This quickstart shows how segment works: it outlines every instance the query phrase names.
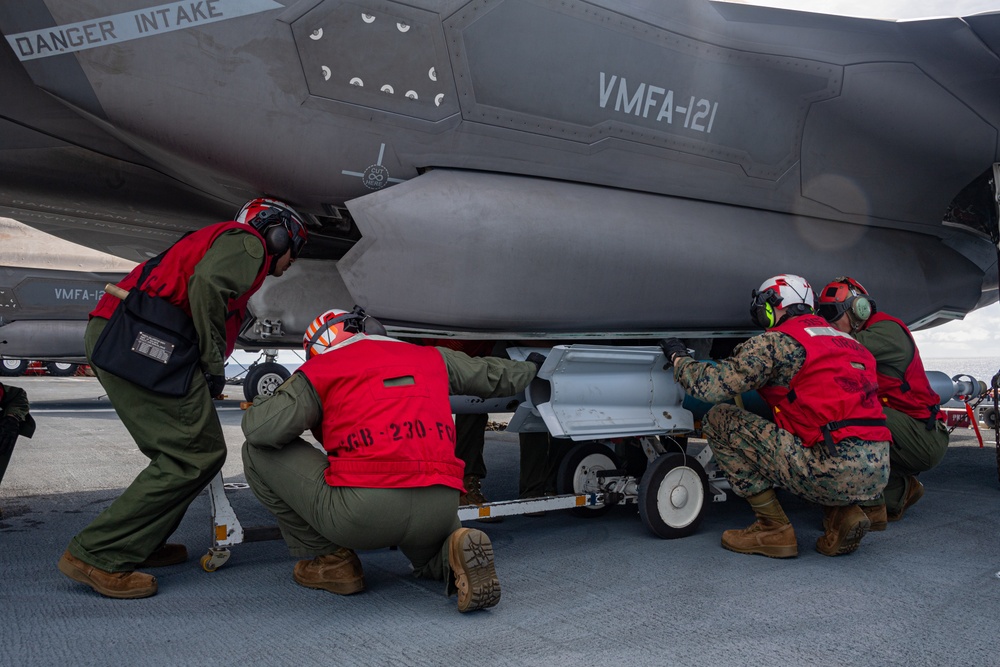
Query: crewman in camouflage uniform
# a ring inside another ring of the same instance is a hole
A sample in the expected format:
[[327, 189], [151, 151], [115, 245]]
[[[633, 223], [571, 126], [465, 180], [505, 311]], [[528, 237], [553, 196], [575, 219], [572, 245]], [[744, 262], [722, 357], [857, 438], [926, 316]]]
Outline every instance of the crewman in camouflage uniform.
[[[661, 346], [673, 366], [675, 378], [693, 397], [716, 404], [703, 419], [703, 432], [734, 492], [748, 501], [758, 519], [746, 529], [724, 531], [721, 546], [736, 552], [780, 558], [793, 557], [798, 553], [794, 531], [773, 490], [778, 486], [824, 507], [824, 533], [817, 541], [816, 550], [831, 557], [856, 551], [871, 522], [857, 504], [877, 497], [887, 481], [889, 433], [876, 398], [875, 362], [870, 353], [850, 337], [830, 327], [825, 320], [813, 314], [814, 295], [807, 281], [796, 275], [780, 275], [766, 280], [752, 296], [751, 317], [767, 331], [742, 343], [728, 359], [716, 363], [694, 361], [678, 338], [661, 340]], [[757, 389], [773, 411], [776, 424], [723, 401]]]
[[213, 400], [225, 388], [224, 365], [235, 344], [247, 310], [247, 302], [268, 276], [282, 276], [306, 243], [306, 231], [300, 216], [284, 203], [271, 199], [256, 199], [247, 203], [233, 221], [213, 224], [185, 236], [157, 258], [139, 265], [117, 285], [124, 291], [136, 289], [169, 302], [189, 316], [197, 333], [199, 358], [195, 375], [184, 396], [167, 395], [140, 380], [130, 381], [92, 362], [95, 347], [121, 301], [110, 293], [104, 295], [93, 312], [85, 333], [85, 347], [91, 364], [119, 417], [150, 463], [109, 507], [72, 539], [57, 566], [62, 573], [105, 596], [115, 598], [144, 598], [157, 593], [157, 578], [135, 569], [174, 565], [188, 559], [184, 544], [166, 544], [190, 504], [222, 468], [228, 451]]
[[924, 488], [917, 475], [939, 465], [949, 447], [949, 435], [944, 413], [939, 410], [940, 398], [930, 385], [918, 349], [910, 331], [902, 321], [878, 311], [874, 301], [860, 283], [849, 277], [839, 277], [824, 287], [820, 294], [818, 312], [837, 329], [851, 335], [874, 355], [880, 396], [891, 437], [889, 481], [881, 497], [873, 504], [861, 504], [872, 523], [872, 530], [884, 530], [889, 522], [901, 519], [905, 511], [923, 496]]
[[[457, 517], [465, 464], [455, 455], [455, 433], [448, 394], [490, 397], [517, 395], [534, 379], [538, 362], [471, 356], [446, 348], [415, 345], [386, 337], [371, 326], [372, 319], [357, 310], [352, 313], [334, 309], [315, 319], [304, 335], [308, 360], [270, 397], [257, 397], [244, 416], [244, 466], [248, 483], [261, 502], [277, 517], [279, 526], [292, 555], [304, 557], [293, 569], [293, 580], [303, 586], [345, 595], [365, 590], [363, 567], [355, 551], [397, 546], [411, 562], [415, 576], [446, 581], [447, 593], [458, 592], [458, 610], [464, 612], [495, 606], [500, 598], [500, 584], [495, 571], [491, 541], [483, 531], [462, 527]], [[323, 452], [299, 437], [309, 428], [323, 447]]]

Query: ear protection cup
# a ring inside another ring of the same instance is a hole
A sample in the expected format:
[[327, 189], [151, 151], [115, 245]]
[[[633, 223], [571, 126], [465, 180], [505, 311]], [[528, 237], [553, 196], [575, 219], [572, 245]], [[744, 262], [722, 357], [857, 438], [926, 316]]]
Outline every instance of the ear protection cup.
[[298, 258], [307, 242], [308, 234], [302, 219], [294, 210], [280, 201], [266, 198], [259, 198], [247, 202], [236, 216], [235, 220], [253, 227], [264, 239], [269, 254], [275, 257], [280, 257], [291, 250], [293, 259]]
[[272, 207], [261, 211], [248, 223], [261, 234], [265, 241], [267, 252], [272, 257], [269, 272], [273, 273], [279, 259], [287, 252], [293, 248], [293, 241], [291, 229], [293, 225], [291, 217], [288, 213]]
[[272, 257], [279, 258], [285, 254], [291, 248], [292, 242], [288, 231], [282, 223], [279, 214], [276, 223], [266, 230], [263, 235], [266, 243], [268, 252]]
[[776, 325], [775, 309], [781, 304], [782, 300], [781, 296], [774, 290], [769, 288], [762, 291], [757, 290], [753, 290], [750, 311], [751, 318], [755, 325], [765, 329], [769, 329]]
[[385, 336], [387, 335], [387, 331], [384, 326], [375, 318], [371, 316], [366, 316], [363, 322], [364, 333], [368, 335], [374, 335]]
[[858, 322], [865, 322], [870, 318], [873, 311], [871, 303], [867, 297], [860, 295], [853, 298], [850, 304], [850, 309], [851, 317]]
[[761, 324], [767, 329], [775, 325], [775, 318], [774, 309], [771, 303], [768, 302], [763, 305], [763, 315]]

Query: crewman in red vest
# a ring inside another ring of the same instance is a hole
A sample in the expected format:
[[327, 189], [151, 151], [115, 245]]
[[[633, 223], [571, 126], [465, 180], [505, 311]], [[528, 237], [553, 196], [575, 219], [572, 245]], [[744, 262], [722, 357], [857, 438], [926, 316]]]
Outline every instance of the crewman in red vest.
[[[448, 593], [458, 592], [458, 610], [464, 612], [495, 606], [501, 597], [491, 542], [483, 531], [462, 527], [456, 515], [463, 486], [464, 463], [455, 456], [455, 433], [449, 395], [473, 395], [485, 398], [514, 395], [523, 390], [535, 376], [538, 364], [491, 357], [472, 357], [455, 350], [411, 344], [381, 335], [385, 332], [358, 308], [351, 312], [332, 310], [318, 316], [303, 337], [308, 360], [270, 397], [257, 397], [244, 416], [242, 426], [247, 439], [242, 452], [247, 482], [260, 500], [275, 516], [292, 555], [304, 558], [295, 565], [292, 578], [300, 585], [345, 595], [365, 590], [363, 568], [354, 550], [397, 546], [411, 562], [415, 576], [447, 581]], [[323, 451], [299, 437], [310, 429]]]
[[[150, 463], [108, 508], [71, 540], [57, 567], [68, 577], [89, 586], [102, 595], [115, 598], [143, 598], [157, 593], [157, 578], [135, 569], [179, 564], [188, 558], [184, 545], [167, 543], [192, 501], [221, 469], [228, 451], [212, 399], [225, 387], [224, 364], [233, 349], [247, 310], [247, 302], [268, 275], [281, 276], [300, 253], [308, 237], [301, 217], [288, 205], [273, 199], [256, 199], [247, 203], [234, 221], [217, 223], [186, 235], [158, 257], [139, 265], [117, 285], [123, 290], [138, 290], [172, 305], [180, 320], [189, 317], [197, 337], [197, 357], [192, 364], [196, 371], [183, 395], [164, 394], [163, 388], [140, 377], [129, 381], [93, 362], [94, 349], [113, 315], [122, 308], [120, 299], [107, 292], [91, 313], [84, 340], [89, 361], [121, 420]], [[136, 350], [124, 349], [111, 357], [125, 357]], [[168, 358], [169, 347], [158, 351]]]
[[862, 505], [872, 522], [872, 530], [884, 530], [889, 522], [901, 519], [905, 511], [924, 495], [924, 488], [917, 475], [933, 468], [941, 462], [949, 446], [949, 435], [944, 413], [939, 411], [940, 398], [930, 385], [917, 347], [910, 331], [901, 320], [878, 311], [872, 298], [860, 283], [849, 277], [838, 277], [824, 287], [819, 296], [818, 312], [837, 329], [852, 336], [875, 356], [878, 385], [878, 393], [892, 437], [889, 480], [881, 498], [875, 505]]
[[[794, 531], [773, 490], [777, 486], [824, 507], [824, 534], [817, 540], [816, 549], [824, 555], [835, 556], [856, 551], [871, 522], [858, 504], [876, 498], [887, 481], [889, 434], [876, 394], [875, 360], [864, 347], [813, 313], [815, 298], [809, 283], [800, 276], [787, 274], [769, 278], [752, 294], [751, 317], [766, 332], [741, 343], [730, 358], [716, 362], [698, 362], [690, 357], [685, 345], [676, 338], [662, 340], [660, 344], [673, 366], [674, 376], [693, 397], [716, 404], [705, 416], [702, 430], [734, 492], [748, 501], [758, 519], [746, 529], [724, 531], [721, 546], [736, 552], [780, 558], [793, 557], [798, 553]], [[756, 389], [773, 411], [774, 423], [724, 401]]]

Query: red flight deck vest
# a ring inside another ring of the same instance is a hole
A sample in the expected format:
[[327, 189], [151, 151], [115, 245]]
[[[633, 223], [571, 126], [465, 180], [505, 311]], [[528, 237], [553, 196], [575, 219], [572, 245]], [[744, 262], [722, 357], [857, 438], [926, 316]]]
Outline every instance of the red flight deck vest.
[[[223, 233], [234, 229], [253, 235], [260, 239], [265, 251], [262, 268], [249, 291], [228, 301], [226, 324], [226, 358], [232, 353], [246, 313], [249, 299], [260, 287], [267, 276], [271, 258], [266, 249], [266, 242], [258, 232], [248, 225], [232, 221], [218, 223], [193, 232], [181, 238], [163, 254], [159, 264], [152, 269], [142, 288], [147, 294], [164, 298], [191, 316], [191, 311], [187, 291], [189, 281], [196, 267], [215, 240]], [[120, 302], [118, 298], [105, 292], [90, 316], [109, 319]], [[136, 284], [145, 266], [145, 262], [135, 267], [117, 286], [130, 291]]]
[[463, 481], [464, 463], [455, 456], [455, 433], [449, 397], [449, 379], [443, 358], [437, 349], [383, 339], [363, 338], [309, 359], [297, 370], [306, 376], [319, 396], [323, 409], [321, 441], [330, 461], [324, 476], [328, 485], [371, 488], [406, 488], [442, 485], [464, 492]]
[[876, 322], [890, 321], [899, 325], [909, 338], [913, 348], [913, 357], [901, 379], [877, 373], [879, 399], [886, 406], [926, 423], [928, 430], [933, 430], [935, 420], [945, 420], [945, 414], [939, 411], [940, 398], [930, 385], [915, 342], [910, 331], [902, 321], [896, 318], [876, 311], [865, 323], [865, 330]]
[[874, 356], [853, 338], [831, 327], [823, 318], [813, 315], [804, 315], [790, 318], [770, 330], [789, 335], [806, 349], [806, 361], [791, 380], [790, 387], [766, 386], [757, 390], [772, 409], [777, 425], [799, 437], [805, 447], [811, 447], [822, 440], [833, 454], [836, 443], [847, 437], [855, 437], [868, 441], [890, 441], [891, 437], [878, 399]]

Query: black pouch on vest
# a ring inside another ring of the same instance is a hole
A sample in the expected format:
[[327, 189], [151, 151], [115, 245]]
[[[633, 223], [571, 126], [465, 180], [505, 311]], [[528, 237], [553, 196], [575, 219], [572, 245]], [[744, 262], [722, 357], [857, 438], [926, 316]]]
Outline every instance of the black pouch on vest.
[[91, 357], [92, 362], [100, 368], [149, 390], [169, 396], [183, 396], [188, 392], [193, 377], [200, 365], [200, 353], [197, 334], [192, 319], [180, 308], [163, 298], [151, 296], [140, 289], [148, 274], [145, 270], [137, 284], [115, 310], [97, 341]]

